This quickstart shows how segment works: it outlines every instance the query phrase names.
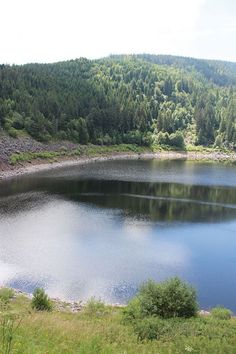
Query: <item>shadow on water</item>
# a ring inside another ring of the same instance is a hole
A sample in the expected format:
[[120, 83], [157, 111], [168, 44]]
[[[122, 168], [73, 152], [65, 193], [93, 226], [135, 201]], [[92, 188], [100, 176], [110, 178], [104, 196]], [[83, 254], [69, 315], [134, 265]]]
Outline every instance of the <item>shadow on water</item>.
[[[152, 221], [161, 221], [170, 222], [174, 221], [191, 222], [218, 222], [236, 218], [236, 189], [229, 187], [206, 186], [196, 185], [189, 185], [174, 183], [161, 183], [133, 182], [114, 180], [75, 180], [44, 178], [24, 178], [4, 185], [6, 186], [1, 191], [2, 197], [0, 203], [0, 209], [2, 213], [21, 211], [25, 209], [29, 210], [35, 207], [37, 208], [39, 204], [46, 203], [49, 195], [56, 195], [70, 201], [81, 203], [88, 203], [101, 208], [117, 209], [121, 210], [124, 214], [134, 216], [146, 218]], [[37, 192], [44, 192], [44, 197], [39, 198]], [[8, 195], [4, 199], [3, 195]]]

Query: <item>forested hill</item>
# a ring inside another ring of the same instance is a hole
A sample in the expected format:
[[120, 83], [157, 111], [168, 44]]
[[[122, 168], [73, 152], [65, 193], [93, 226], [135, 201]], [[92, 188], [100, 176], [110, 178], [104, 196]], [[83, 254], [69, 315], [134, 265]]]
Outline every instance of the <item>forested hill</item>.
[[236, 86], [236, 63], [216, 60], [209, 60], [190, 58], [177, 56], [165, 55], [159, 55], [141, 54], [135, 56], [149, 62], [161, 65], [173, 66], [177, 68], [181, 68], [193, 73], [195, 72], [202, 76], [201, 78], [216, 84], [216, 85], [223, 86], [233, 85]]
[[38, 140], [65, 139], [84, 144], [91, 142], [95, 144], [135, 143], [141, 145], [155, 144], [176, 146], [182, 148], [187, 144], [213, 145], [223, 147], [236, 148], [236, 64], [232, 63], [167, 56], [136, 55], [134, 56], [114, 56], [98, 60], [88, 60], [84, 58], [52, 64], [29, 64], [21, 66], [0, 65], [0, 127], [14, 137], [23, 134], [29, 134]]

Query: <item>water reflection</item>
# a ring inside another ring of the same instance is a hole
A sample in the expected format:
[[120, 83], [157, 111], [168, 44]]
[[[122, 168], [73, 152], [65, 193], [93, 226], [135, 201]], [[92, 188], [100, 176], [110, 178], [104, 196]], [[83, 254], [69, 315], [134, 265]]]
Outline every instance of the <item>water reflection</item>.
[[[37, 286], [44, 286], [50, 295], [70, 299], [86, 299], [92, 296], [97, 296], [109, 302], [124, 302], [132, 296], [141, 282], [149, 278], [161, 280], [169, 276], [178, 275], [192, 282], [199, 290], [201, 306], [205, 307], [222, 304], [235, 310], [236, 283], [234, 279], [236, 256], [234, 251], [236, 246], [236, 183], [236, 169], [212, 165], [197, 165], [181, 162], [157, 164], [152, 161], [129, 161], [129, 164], [118, 162], [110, 172], [110, 168], [116, 163], [92, 164], [77, 168], [55, 171], [13, 180], [9, 183], [0, 183], [0, 284], [11, 285], [30, 292]], [[184, 174], [185, 183], [180, 183], [179, 178], [181, 169]], [[214, 177], [217, 184], [210, 185], [208, 181]], [[223, 172], [227, 175], [225, 186], [222, 181]], [[204, 183], [190, 184], [191, 180]], [[136, 176], [131, 174], [137, 170]], [[167, 177], [163, 181], [165, 172]]]
[[[234, 219], [236, 214], [236, 188], [211, 186], [188, 185], [172, 183], [158, 183], [136, 182], [101, 180], [70, 180], [46, 178], [38, 179], [29, 178], [22, 181], [16, 181], [20, 188], [21, 196], [16, 197], [16, 189], [13, 185], [13, 191], [4, 189], [4, 193], [13, 194], [14, 198], [4, 197], [0, 200], [0, 210], [2, 213], [13, 212], [19, 210], [30, 210], [38, 207], [38, 203], [46, 203], [49, 195], [57, 195], [72, 201], [89, 203], [102, 207], [121, 210], [127, 215], [143, 217], [153, 221], [165, 221], [212, 222], [229, 219]], [[44, 192], [45, 198], [38, 198], [36, 192]]]

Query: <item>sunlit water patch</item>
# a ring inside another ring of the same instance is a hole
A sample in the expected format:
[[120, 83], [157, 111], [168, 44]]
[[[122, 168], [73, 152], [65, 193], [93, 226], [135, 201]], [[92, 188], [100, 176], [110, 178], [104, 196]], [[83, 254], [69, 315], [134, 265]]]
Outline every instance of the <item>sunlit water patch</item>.
[[76, 167], [51, 171], [6, 182], [0, 184], [0, 285], [6, 285], [30, 292], [37, 286], [44, 287], [51, 296], [74, 300], [85, 300], [93, 296], [111, 303], [124, 303], [135, 294], [138, 286], [147, 279], [163, 280], [171, 276], [178, 275], [190, 282], [198, 289], [200, 305], [205, 308], [219, 304], [223, 304], [236, 312], [236, 283], [235, 279], [236, 261], [236, 167], [180, 161], [129, 161], [98, 162]]

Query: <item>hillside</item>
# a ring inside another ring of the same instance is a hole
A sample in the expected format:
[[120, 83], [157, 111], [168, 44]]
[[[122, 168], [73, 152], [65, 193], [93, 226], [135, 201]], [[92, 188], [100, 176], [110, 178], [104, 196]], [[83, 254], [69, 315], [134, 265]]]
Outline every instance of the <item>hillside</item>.
[[217, 60], [209, 60], [190, 58], [177, 56], [167, 55], [159, 55], [142, 54], [135, 56], [148, 62], [154, 63], [160, 65], [174, 66], [174, 67], [183, 69], [193, 73], [195, 72], [201, 75], [202, 79], [209, 81], [219, 86], [223, 86], [236, 85], [236, 63]]
[[0, 127], [13, 137], [27, 134], [40, 141], [47, 142], [53, 139], [68, 140], [82, 144], [92, 143], [108, 145], [112, 144], [129, 143], [148, 146], [154, 144], [184, 148], [184, 144], [215, 146], [226, 148], [234, 148], [236, 143], [236, 95], [234, 86], [236, 82], [236, 64], [234, 63], [167, 56], [137, 55], [133, 56], [114, 56], [98, 60], [88, 60], [84, 58], [52, 64], [30, 64], [19, 66], [0, 65]]

